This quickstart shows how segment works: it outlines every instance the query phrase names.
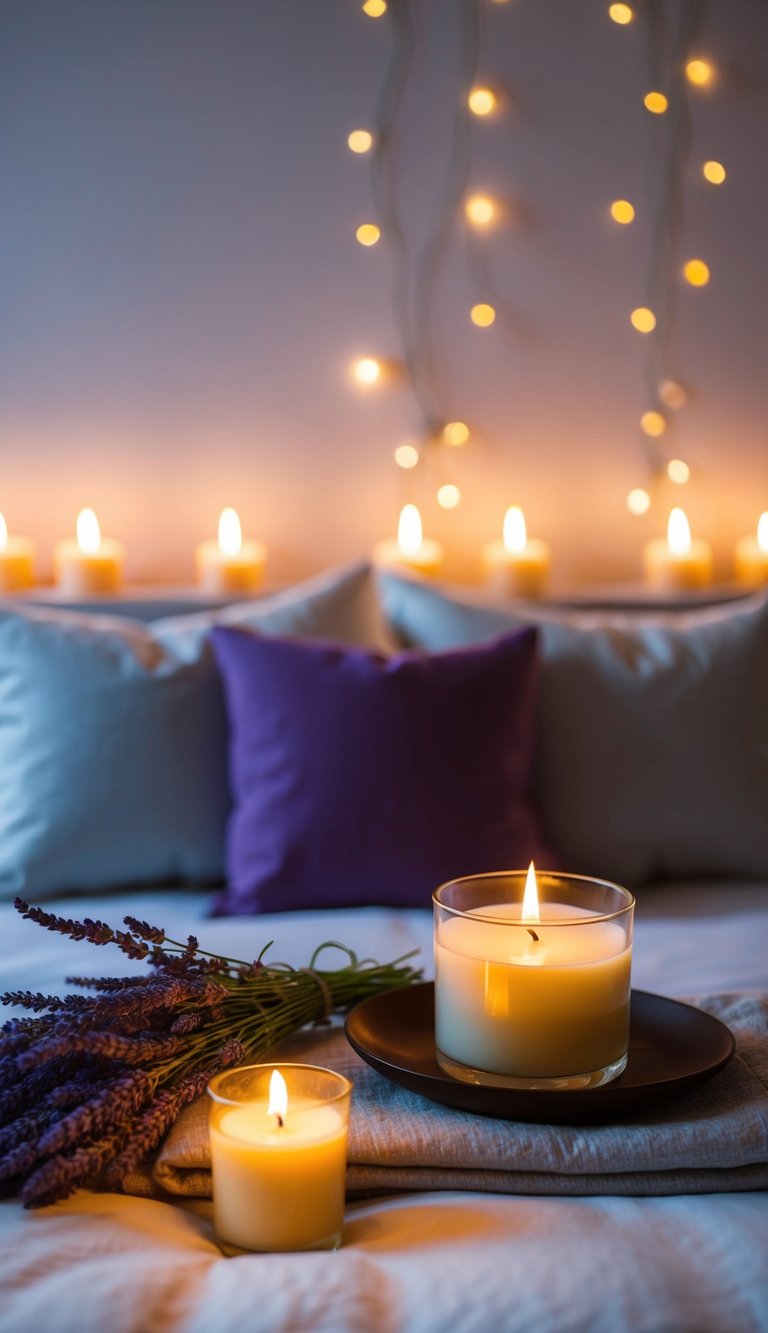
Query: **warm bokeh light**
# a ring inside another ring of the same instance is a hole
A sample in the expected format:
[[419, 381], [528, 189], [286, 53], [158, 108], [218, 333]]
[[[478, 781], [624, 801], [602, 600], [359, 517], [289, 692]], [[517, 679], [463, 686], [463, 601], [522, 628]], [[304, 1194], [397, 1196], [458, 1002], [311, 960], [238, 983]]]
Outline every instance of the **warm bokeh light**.
[[641, 428], [645, 434], [651, 437], [659, 437], [666, 431], [667, 423], [663, 414], [655, 410], [651, 410], [643, 413], [640, 420]]
[[471, 308], [470, 317], [473, 323], [479, 327], [488, 327], [494, 323], [496, 316], [496, 311], [492, 305], [485, 303], [478, 303]]
[[497, 102], [496, 94], [489, 88], [485, 87], [474, 87], [470, 92], [467, 99], [469, 109], [477, 116], [487, 116], [495, 109]]
[[374, 358], [366, 357], [357, 360], [353, 366], [353, 374], [358, 383], [365, 385], [371, 385], [375, 383], [379, 380], [381, 373], [381, 365], [379, 361]]
[[353, 153], [360, 154], [365, 154], [370, 150], [373, 144], [373, 135], [368, 130], [362, 129], [357, 129], [350, 133], [347, 140], [348, 146]]
[[270, 1079], [268, 1109], [267, 1114], [277, 1116], [281, 1121], [285, 1119], [287, 1113], [288, 1101], [287, 1086], [284, 1078], [280, 1072], [274, 1069]]
[[218, 525], [218, 543], [221, 553], [228, 557], [234, 557], [240, 553], [242, 546], [242, 532], [239, 517], [235, 509], [230, 507], [225, 507], [221, 512]]
[[470, 431], [468, 426], [463, 421], [453, 421], [447, 423], [443, 428], [442, 435], [443, 442], [451, 446], [458, 447], [466, 443], [470, 436]]
[[487, 196], [478, 194], [468, 198], [465, 203], [465, 212], [468, 219], [474, 226], [487, 226], [493, 221], [495, 214], [495, 206], [493, 200]]
[[671, 409], [676, 410], [684, 406], [687, 400], [687, 392], [683, 385], [672, 379], [668, 378], [661, 381], [658, 387], [658, 391], [659, 397], [664, 405]]
[[8, 539], [8, 529], [4, 515], [0, 511], [0, 551], [7, 549]]
[[538, 891], [536, 875], [533, 861], [531, 861], [527, 872], [521, 914], [521, 920], [536, 923], [540, 922]]
[[684, 264], [683, 271], [684, 278], [690, 285], [698, 287], [708, 285], [710, 278], [710, 271], [708, 265], [700, 259], [691, 259]]
[[364, 0], [362, 7], [363, 11], [370, 17], [375, 18], [381, 17], [387, 10], [387, 5], [386, 0]]
[[760, 550], [768, 554], [768, 511], [764, 511], [760, 516], [757, 527], [757, 542]]
[[675, 458], [670, 460], [667, 466], [667, 473], [670, 480], [677, 484], [682, 485], [688, 482], [690, 475], [690, 466], [681, 459]]
[[356, 231], [356, 239], [362, 245], [367, 247], [375, 245], [380, 238], [381, 234], [379, 227], [371, 223], [366, 223], [359, 225]]
[[527, 542], [527, 531], [523, 510], [518, 506], [510, 506], [505, 513], [503, 523], [503, 543], [507, 551], [511, 554], [521, 554], [525, 549]]
[[679, 508], [673, 508], [669, 516], [667, 532], [667, 543], [671, 552], [676, 555], [686, 555], [690, 549], [691, 541], [690, 527], [685, 512]]
[[635, 210], [632, 204], [626, 200], [616, 200], [611, 204], [610, 209], [611, 217], [618, 223], [626, 225], [632, 222], [635, 216]]
[[653, 312], [647, 307], [638, 307], [631, 312], [630, 319], [631, 323], [636, 330], [643, 333], [650, 333], [656, 326], [656, 318]]
[[691, 83], [697, 86], [702, 87], [708, 86], [713, 82], [714, 76], [714, 69], [711, 63], [705, 59], [695, 58], [688, 61], [685, 68], [686, 76]]
[[629, 511], [633, 514], [638, 516], [647, 512], [650, 508], [651, 500], [649, 493], [644, 488], [633, 488], [628, 494], [626, 498], [626, 504]]
[[666, 112], [668, 108], [668, 99], [664, 94], [658, 91], [649, 91], [644, 98], [644, 104], [647, 110], [653, 114], [662, 114]]
[[455, 509], [459, 504], [461, 500], [461, 493], [460, 488], [456, 485], [451, 483], [447, 483], [440, 486], [437, 491], [436, 496], [438, 504], [443, 508], [448, 510]]
[[420, 550], [422, 543], [422, 523], [420, 514], [417, 505], [410, 503], [403, 506], [399, 518], [397, 539], [401, 552], [408, 556], [415, 556]]
[[94, 554], [98, 551], [101, 544], [100, 526], [96, 515], [92, 508], [84, 508], [78, 515], [76, 525], [76, 533], [77, 543], [81, 551], [86, 554]]
[[702, 167], [702, 173], [707, 181], [718, 186], [725, 181], [727, 175], [726, 170], [722, 164], [715, 160], [707, 160]]
[[623, 26], [631, 23], [634, 17], [634, 12], [630, 5], [625, 3], [611, 3], [608, 10], [609, 16], [615, 23]]
[[411, 444], [406, 444], [399, 445], [395, 450], [394, 457], [397, 465], [404, 470], [409, 470], [413, 468], [418, 464], [420, 457], [418, 449]]

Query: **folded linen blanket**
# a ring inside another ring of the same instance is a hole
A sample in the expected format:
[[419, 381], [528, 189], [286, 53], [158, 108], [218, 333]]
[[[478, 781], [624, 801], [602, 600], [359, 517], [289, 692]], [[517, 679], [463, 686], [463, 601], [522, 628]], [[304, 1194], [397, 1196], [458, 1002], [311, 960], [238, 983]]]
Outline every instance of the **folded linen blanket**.
[[[279, 1059], [321, 1064], [345, 1074], [354, 1084], [349, 1138], [347, 1187], [350, 1194], [443, 1189], [543, 1195], [663, 1195], [742, 1191], [768, 1187], [768, 1000], [737, 994], [698, 999], [695, 1003], [728, 1025], [736, 1038], [736, 1056], [722, 1072], [683, 1095], [614, 1125], [568, 1127], [533, 1124], [488, 1118], [439, 1105], [389, 1082], [357, 1057], [339, 1028], [314, 1029], [296, 1035], [280, 1047]], [[127, 1193], [160, 1196], [211, 1197], [207, 1096], [185, 1109], [170, 1131], [151, 1168], [124, 1181]]]

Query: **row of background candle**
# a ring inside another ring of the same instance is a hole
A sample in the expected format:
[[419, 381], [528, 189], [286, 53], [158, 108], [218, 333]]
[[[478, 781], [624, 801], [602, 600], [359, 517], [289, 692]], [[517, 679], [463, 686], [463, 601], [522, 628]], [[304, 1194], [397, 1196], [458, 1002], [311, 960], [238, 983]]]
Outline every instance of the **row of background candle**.
[[[84, 508], [77, 517], [76, 538], [61, 540], [54, 549], [55, 580], [61, 591], [70, 596], [117, 592], [122, 587], [125, 553], [122, 543], [102, 536], [94, 510]], [[510, 595], [536, 598], [547, 594], [552, 556], [547, 542], [528, 537], [523, 510], [513, 505], [505, 513], [502, 539], [486, 544], [483, 554], [487, 580], [495, 590]], [[217, 540], [202, 541], [194, 551], [198, 584], [209, 593], [251, 593], [261, 587], [268, 550], [262, 542], [243, 538], [237, 511], [226, 507], [220, 515]], [[643, 573], [647, 586], [669, 591], [706, 586], [712, 582], [713, 563], [711, 546], [701, 538], [692, 539], [685, 511], [674, 507], [669, 516], [667, 537], [650, 540], [643, 549]], [[397, 537], [377, 543], [372, 554], [377, 564], [387, 567], [401, 567], [428, 577], [440, 574], [443, 562], [443, 548], [436, 540], [423, 536], [420, 512], [414, 504], [406, 504], [400, 514]], [[27, 538], [8, 534], [5, 518], [0, 513], [0, 592], [22, 591], [35, 585], [34, 546]], [[768, 510], [759, 517], [755, 534], [742, 537], [735, 548], [735, 576], [740, 583], [755, 586], [768, 582]]]

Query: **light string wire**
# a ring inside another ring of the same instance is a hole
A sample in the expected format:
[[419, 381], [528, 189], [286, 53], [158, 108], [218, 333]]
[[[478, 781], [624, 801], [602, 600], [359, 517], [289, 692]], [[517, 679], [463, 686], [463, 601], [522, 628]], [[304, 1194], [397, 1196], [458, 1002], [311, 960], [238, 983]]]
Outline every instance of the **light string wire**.
[[[706, 19], [708, 0], [679, 0], [677, 29], [671, 33], [663, 0], [645, 0], [644, 7], [648, 24], [648, 68], [651, 89], [668, 89], [668, 109], [662, 116], [653, 116], [653, 175], [657, 184], [646, 285], [647, 304], [656, 317], [656, 327], [647, 335], [644, 374], [647, 402], [667, 418], [659, 387], [668, 376], [677, 309], [677, 293], [685, 221], [684, 182], [692, 145], [692, 121], [685, 64], [693, 51]], [[653, 438], [642, 432], [642, 443], [645, 460], [654, 482], [665, 472], [665, 449]]]

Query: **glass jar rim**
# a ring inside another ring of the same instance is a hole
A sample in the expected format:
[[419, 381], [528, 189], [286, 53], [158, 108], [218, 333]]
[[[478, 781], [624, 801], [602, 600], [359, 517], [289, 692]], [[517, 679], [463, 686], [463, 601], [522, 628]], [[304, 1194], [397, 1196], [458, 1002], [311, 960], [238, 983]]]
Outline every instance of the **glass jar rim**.
[[333, 1096], [309, 1099], [303, 1109], [310, 1109], [315, 1106], [328, 1106], [340, 1101], [349, 1096], [353, 1089], [353, 1083], [343, 1075], [326, 1067], [294, 1061], [295, 1062], [261, 1062], [248, 1065], [233, 1066], [214, 1075], [208, 1084], [206, 1090], [212, 1101], [222, 1106], [254, 1105], [257, 1098], [236, 1098], [223, 1096], [218, 1092], [218, 1087], [224, 1079], [236, 1073], [244, 1074], [257, 1070], [294, 1070], [299, 1069], [329, 1077], [341, 1085]]
[[[575, 883], [589, 884], [613, 890], [623, 896], [624, 902], [621, 907], [608, 912], [596, 911], [588, 916], [559, 918], [555, 921], [544, 923], [549, 927], [555, 928], [584, 925], [597, 921], [607, 921], [614, 920], [634, 910], [636, 902], [634, 895], [624, 886], [613, 881], [587, 875], [543, 869], [536, 872], [537, 876]], [[502, 924], [507, 926], [522, 924], [490, 912], [485, 912], [482, 907], [469, 909], [452, 907], [440, 898], [441, 891], [460, 885], [480, 881], [520, 879], [524, 881], [528, 873], [527, 869], [485, 872], [461, 876], [441, 883], [432, 894], [433, 904], [445, 912], [457, 917], [471, 916], [473, 920]]]

